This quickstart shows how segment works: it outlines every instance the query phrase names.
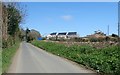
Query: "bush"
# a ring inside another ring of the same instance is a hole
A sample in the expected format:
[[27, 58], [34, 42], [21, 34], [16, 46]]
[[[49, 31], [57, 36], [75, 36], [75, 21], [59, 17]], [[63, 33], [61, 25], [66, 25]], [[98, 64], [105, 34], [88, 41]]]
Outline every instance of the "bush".
[[100, 38], [90, 38], [90, 42], [102, 42], [106, 41], [106, 38], [98, 37]]
[[99, 40], [96, 38], [90, 38], [90, 42], [97, 42]]
[[66, 41], [78, 42], [88, 42], [89, 41], [86, 37], [86, 39], [78, 37], [74, 37], [76, 38], [71, 38]]
[[6, 40], [2, 40], [2, 48], [7, 48], [8, 46], [8, 44]]

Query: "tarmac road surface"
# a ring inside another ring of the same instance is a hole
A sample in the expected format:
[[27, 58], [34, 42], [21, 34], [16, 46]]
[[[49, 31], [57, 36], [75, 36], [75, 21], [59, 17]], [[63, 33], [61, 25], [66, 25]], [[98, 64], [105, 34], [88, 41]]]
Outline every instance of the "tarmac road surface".
[[20, 47], [13, 59], [12, 62], [11, 67], [10, 65], [8, 72], [6, 73], [96, 73], [92, 71], [84, 68], [68, 60], [52, 54], [45, 51], [30, 44], [25, 42], [22, 42], [20, 45]]

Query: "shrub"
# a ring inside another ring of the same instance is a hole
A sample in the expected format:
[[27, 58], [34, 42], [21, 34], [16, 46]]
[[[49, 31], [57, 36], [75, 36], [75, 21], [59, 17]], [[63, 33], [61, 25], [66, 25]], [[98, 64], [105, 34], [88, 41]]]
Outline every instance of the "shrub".
[[90, 38], [90, 42], [97, 42], [99, 40], [96, 38]]

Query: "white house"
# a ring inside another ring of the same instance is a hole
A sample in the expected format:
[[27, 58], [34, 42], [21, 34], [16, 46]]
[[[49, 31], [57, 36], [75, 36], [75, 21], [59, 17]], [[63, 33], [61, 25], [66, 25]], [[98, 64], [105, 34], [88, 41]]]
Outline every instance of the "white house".
[[55, 31], [54, 33], [52, 33], [48, 35], [47, 34], [47, 39], [54, 38], [56, 38], [57, 34]]
[[77, 34], [77, 32], [62, 32], [58, 33], [54, 32], [56, 33], [52, 33], [48, 35], [47, 34], [47, 39], [53, 38], [58, 39], [68, 39], [72, 38], [79, 37]]
[[58, 33], [57, 35], [57, 39], [67, 39], [67, 32], [61, 32], [63, 33]]
[[79, 37], [77, 34], [77, 32], [69, 32], [68, 31], [67, 36], [68, 39], [72, 38]]

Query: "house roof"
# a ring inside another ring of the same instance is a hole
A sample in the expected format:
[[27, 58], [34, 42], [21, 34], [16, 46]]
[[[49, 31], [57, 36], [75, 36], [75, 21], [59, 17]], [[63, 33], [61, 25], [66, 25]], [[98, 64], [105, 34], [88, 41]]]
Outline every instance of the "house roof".
[[56, 33], [52, 33], [49, 35], [56, 35], [58, 33], [54, 32]]
[[58, 33], [58, 35], [66, 35], [67, 33], [68, 32], [64, 32], [62, 33]]
[[67, 36], [68, 35], [76, 35], [78, 33], [76, 32], [68, 32]]

